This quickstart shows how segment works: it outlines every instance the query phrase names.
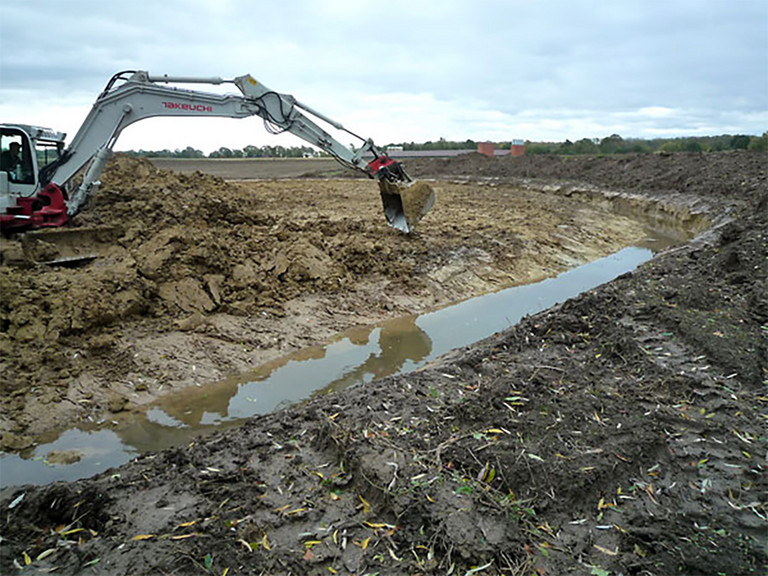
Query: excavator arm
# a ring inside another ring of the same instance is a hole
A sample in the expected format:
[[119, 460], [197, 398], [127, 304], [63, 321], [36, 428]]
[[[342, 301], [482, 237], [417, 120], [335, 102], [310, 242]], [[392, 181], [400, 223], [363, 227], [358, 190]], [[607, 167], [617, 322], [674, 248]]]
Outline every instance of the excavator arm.
[[[70, 216], [77, 213], [98, 185], [98, 179], [112, 153], [113, 148], [122, 131], [128, 126], [143, 119], [161, 116], [168, 117], [179, 116], [244, 118], [257, 115], [264, 120], [267, 130], [273, 133], [290, 132], [334, 157], [345, 166], [365, 173], [378, 180], [386, 218], [390, 226], [409, 233], [418, 221], [429, 211], [434, 203], [434, 192], [422, 183], [410, 194], [412, 181], [401, 165], [376, 148], [372, 141], [358, 136], [338, 123], [296, 100], [293, 96], [274, 92], [247, 74], [228, 81], [217, 77], [211, 78], [155, 76], [143, 71], [127, 71], [114, 75], [95, 103], [73, 140], [59, 160], [41, 171], [41, 185], [53, 184], [62, 187], [88, 164], [83, 181], [67, 201], [67, 212]], [[241, 93], [222, 95], [179, 88], [168, 84], [197, 84], [217, 85], [233, 83]], [[361, 146], [355, 149], [344, 146], [312, 119], [310, 115], [361, 140]]]

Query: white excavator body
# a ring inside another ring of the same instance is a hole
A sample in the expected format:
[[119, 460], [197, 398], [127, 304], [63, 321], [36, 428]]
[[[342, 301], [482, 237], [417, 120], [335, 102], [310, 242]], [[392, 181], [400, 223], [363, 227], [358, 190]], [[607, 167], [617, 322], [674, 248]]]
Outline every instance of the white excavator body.
[[[144, 71], [126, 71], [114, 75], [98, 98], [70, 144], [64, 148], [64, 134], [36, 126], [0, 124], [0, 147], [2, 154], [0, 169], [0, 230], [8, 232], [63, 225], [83, 208], [89, 198], [98, 188], [100, 176], [123, 129], [136, 122], [153, 117], [168, 116], [246, 118], [252, 116], [261, 116], [268, 131], [274, 133], [289, 132], [327, 153], [344, 165], [378, 180], [385, 216], [390, 225], [405, 232], [411, 232], [415, 225], [433, 206], [435, 198], [432, 188], [420, 183], [417, 194], [408, 197], [413, 182], [401, 165], [376, 147], [370, 139], [365, 139], [289, 95], [274, 92], [247, 74], [227, 81], [217, 77], [156, 76]], [[216, 94], [172, 86], [178, 84], [235, 85], [241, 94]], [[353, 149], [343, 145], [309, 116], [360, 139], [361, 145]], [[81, 183], [73, 183], [74, 178], [85, 167], [85, 172]]]

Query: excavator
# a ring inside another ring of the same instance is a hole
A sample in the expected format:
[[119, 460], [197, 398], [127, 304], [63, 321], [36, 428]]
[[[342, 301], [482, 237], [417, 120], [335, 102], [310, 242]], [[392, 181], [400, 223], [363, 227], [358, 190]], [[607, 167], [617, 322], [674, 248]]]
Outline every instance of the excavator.
[[[153, 75], [145, 71], [123, 71], [114, 75], [101, 93], [69, 146], [65, 147], [65, 134], [45, 128], [21, 124], [0, 124], [0, 231], [7, 233], [62, 226], [81, 210], [100, 185], [99, 177], [111, 156], [116, 142], [124, 128], [143, 119], [162, 116], [217, 117], [243, 118], [254, 116], [262, 118], [268, 132], [294, 134], [333, 157], [343, 165], [377, 180], [387, 224], [408, 234], [435, 203], [434, 191], [426, 183], [413, 181], [401, 164], [376, 147], [371, 139], [364, 139], [333, 120], [286, 94], [274, 92], [248, 74], [227, 80], [217, 77], [196, 77]], [[179, 84], [223, 85], [232, 83], [239, 89], [240, 94], [219, 94], [192, 90], [175, 86]], [[362, 145], [355, 148], [343, 146], [318, 124], [317, 119], [360, 140]], [[84, 171], [82, 180], [77, 186], [76, 177]]]

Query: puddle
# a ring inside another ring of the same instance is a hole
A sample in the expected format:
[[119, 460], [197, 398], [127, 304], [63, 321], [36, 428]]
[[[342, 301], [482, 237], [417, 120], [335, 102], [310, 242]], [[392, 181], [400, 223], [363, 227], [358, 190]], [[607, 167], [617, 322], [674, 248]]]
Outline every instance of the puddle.
[[[654, 252], [682, 239], [657, 232], [642, 245], [626, 248], [612, 255], [533, 284], [518, 286], [467, 300], [434, 312], [391, 320], [376, 326], [355, 328], [344, 333], [328, 345], [312, 347], [264, 365], [257, 371], [199, 388], [190, 388], [162, 399], [141, 415], [111, 428], [73, 429], [63, 432], [55, 442], [39, 445], [28, 454], [0, 454], [0, 487], [46, 483], [87, 477], [124, 463], [139, 454], [185, 444], [201, 434], [227, 427], [239, 426], [246, 417], [270, 412], [316, 395], [326, 393], [394, 374], [410, 372], [452, 349], [474, 343], [513, 325], [526, 315], [533, 314], [613, 279], [650, 259]], [[73, 464], [53, 464], [50, 452], [75, 452], [81, 458]]]

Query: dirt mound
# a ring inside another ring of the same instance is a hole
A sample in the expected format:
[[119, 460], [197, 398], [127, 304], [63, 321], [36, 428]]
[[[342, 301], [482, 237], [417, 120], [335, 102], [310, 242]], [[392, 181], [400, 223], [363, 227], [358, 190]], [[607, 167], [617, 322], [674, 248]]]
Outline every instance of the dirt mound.
[[4, 408], [0, 426], [6, 449], [29, 445], [28, 435], [72, 419], [65, 408], [76, 409], [79, 418], [106, 418], [114, 406], [131, 406], [113, 400], [117, 395], [142, 405], [167, 388], [217, 380], [233, 372], [242, 372], [293, 349], [316, 343], [345, 328], [396, 314], [412, 313], [518, 282], [552, 274], [576, 263], [604, 256], [643, 232], [637, 223], [615, 216], [605, 217], [609, 210], [533, 192], [446, 184], [439, 190], [444, 200], [411, 237], [386, 227], [375, 182], [367, 180], [310, 180], [233, 183], [199, 172], [181, 174], [157, 169], [147, 161], [117, 155], [102, 176], [103, 186], [86, 207], [65, 229], [37, 232], [3, 242], [0, 266], [0, 310]]
[[[301, 234], [301, 238], [293, 238], [298, 229], [290, 223], [279, 223], [261, 206], [259, 198], [217, 178], [200, 174], [184, 175], [158, 171], [149, 162], [118, 156], [103, 174], [104, 188], [94, 196], [88, 209], [78, 216], [66, 232], [68, 239], [78, 232], [81, 252], [101, 251], [100, 259], [90, 267], [76, 268], [32, 266], [31, 260], [52, 259], [60, 255], [55, 245], [63, 235], [57, 231], [6, 242], [3, 249], [3, 264], [0, 268], [0, 290], [3, 294], [0, 312], [4, 327], [0, 342], [5, 357], [3, 393], [24, 389], [35, 381], [68, 380], [79, 375], [81, 363], [71, 361], [81, 355], [97, 356], [113, 352], [120, 326], [144, 319], [154, 320], [156, 329], [166, 329], [193, 313], [219, 312], [245, 315], [261, 308], [277, 306], [303, 292], [339, 290], [350, 272], [334, 264], [311, 243], [322, 234]], [[110, 230], [112, 242], [105, 244], [93, 230]]]
[[587, 183], [614, 190], [633, 190], [645, 193], [685, 193], [709, 200], [727, 199], [728, 204], [753, 201], [763, 194], [768, 182], [765, 152], [732, 152], [728, 153], [632, 154], [605, 156], [578, 155], [574, 156], [535, 155], [491, 158], [477, 153], [462, 155], [455, 158], [416, 158], [407, 160], [407, 168], [414, 176], [445, 179], [448, 175], [491, 178], [551, 180], [572, 183]]

